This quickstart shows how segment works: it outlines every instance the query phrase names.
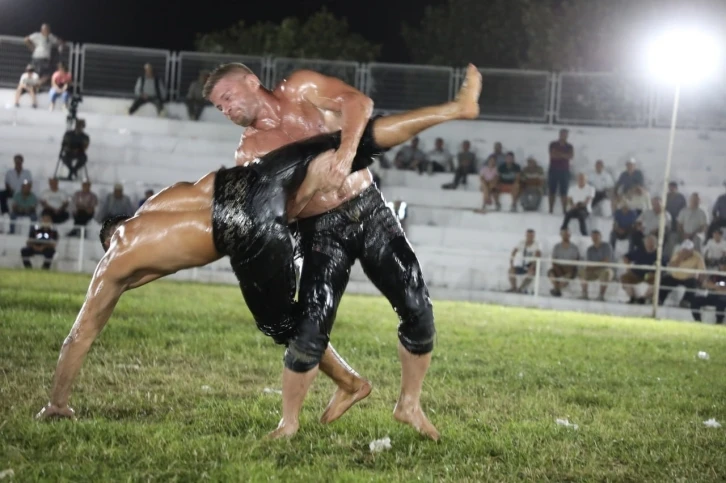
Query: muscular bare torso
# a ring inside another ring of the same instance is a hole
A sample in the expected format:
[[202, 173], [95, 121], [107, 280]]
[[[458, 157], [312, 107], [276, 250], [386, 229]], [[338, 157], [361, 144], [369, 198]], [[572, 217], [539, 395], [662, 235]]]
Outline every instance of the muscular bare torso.
[[[333, 132], [341, 129], [341, 120], [337, 113], [321, 110], [306, 101], [297, 91], [296, 84], [304, 81], [304, 74], [300, 73], [302, 77], [294, 75], [279, 85], [272, 93], [281, 103], [281, 120], [278, 126], [270, 129], [260, 130], [248, 126], [243, 134], [236, 152], [236, 163], [242, 165], [266, 154], [284, 145], [323, 133]], [[317, 193], [299, 214], [298, 219], [317, 215], [333, 209], [348, 200], [357, 196], [372, 183], [372, 177], [368, 169], [349, 175], [339, 190], [331, 193]]]

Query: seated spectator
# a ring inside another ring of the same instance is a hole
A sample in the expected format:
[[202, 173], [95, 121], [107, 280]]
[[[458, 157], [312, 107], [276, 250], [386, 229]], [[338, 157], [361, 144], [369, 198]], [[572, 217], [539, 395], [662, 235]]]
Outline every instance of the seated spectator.
[[[636, 227], [636, 223], [638, 216], [637, 212], [630, 209], [627, 200], [623, 200], [620, 205], [620, 208], [614, 214], [613, 228], [610, 237], [610, 243], [614, 251], [615, 249], [617, 240], [627, 240], [629, 244], [632, 235]], [[629, 246], [628, 251], [631, 250]]]
[[678, 184], [675, 182], [670, 182], [668, 186], [668, 192], [666, 200], [666, 210], [670, 215], [672, 222], [671, 231], [678, 233], [678, 225], [677, 221], [681, 210], [687, 206], [687, 202], [683, 194], [678, 191]]
[[455, 171], [455, 176], [453, 182], [442, 186], [443, 189], [456, 189], [460, 184], [467, 185], [467, 175], [476, 172], [476, 157], [474, 153], [470, 151], [471, 146], [469, 140], [462, 141], [462, 150], [457, 155], [458, 166]]
[[480, 212], [486, 212], [486, 208], [492, 204], [492, 194], [496, 191], [498, 184], [498, 170], [495, 156], [489, 156], [485, 166], [480, 171], [481, 190], [483, 194], [483, 204], [481, 209], [475, 211]]
[[123, 185], [116, 183], [113, 192], [107, 195], [95, 219], [101, 224], [111, 217], [125, 215], [132, 216], [136, 210], [131, 202], [129, 197], [123, 193]]
[[652, 208], [651, 203], [650, 195], [644, 187], [635, 185], [626, 196], [630, 208], [640, 214], [651, 209]]
[[82, 184], [81, 190], [75, 192], [72, 199], [72, 208], [75, 227], [68, 233], [68, 236], [80, 236], [80, 229], [77, 227], [85, 226], [94, 216], [98, 201], [96, 194], [91, 191], [91, 182], [85, 179]]
[[636, 162], [635, 158], [630, 158], [626, 163], [626, 170], [621, 173], [614, 188], [615, 193], [618, 197], [618, 202], [625, 196], [635, 187], [644, 185], [644, 178], [642, 172], [636, 168]]
[[[695, 290], [698, 286], [699, 274], [691, 272], [686, 272], [675, 270], [669, 270], [669, 273], [661, 277], [661, 286], [658, 297], [658, 303], [662, 305], [670, 292], [676, 287], [681, 286], [686, 287], [686, 292], [683, 298], [684, 303], [689, 304], [694, 296]], [[695, 244], [690, 240], [685, 240], [673, 255], [668, 265], [669, 268], [674, 269], [705, 270], [705, 264], [703, 258], [699, 253], [695, 251]]]
[[[636, 221], [636, 228], [633, 232], [631, 239], [632, 249], [644, 247], [643, 242], [644, 238], [651, 235], [658, 237], [659, 231], [660, 217], [663, 209], [660, 197], [653, 197], [651, 201], [651, 209], [642, 212]], [[664, 247], [668, 244], [671, 238], [672, 231], [670, 230], [671, 224], [670, 213], [665, 212], [664, 239]]]
[[81, 119], [77, 119], [75, 123], [75, 128], [66, 132], [63, 138], [61, 152], [61, 159], [64, 164], [69, 170], [68, 180], [76, 179], [78, 175], [78, 171], [86, 165], [87, 161], [87, 156], [86, 152], [90, 143], [90, 137], [84, 132], [85, 124], [85, 120]]
[[154, 191], [151, 189], [147, 189], [145, 192], [144, 197], [139, 201], [138, 205], [139, 209], [146, 201], [148, 199], [152, 196], [154, 195]]
[[[595, 188], [595, 194], [592, 203], [592, 208], [595, 209], [605, 199], [611, 200], [612, 204], [614, 201], [614, 186], [615, 184], [612, 175], [605, 169], [603, 160], [597, 160], [595, 164], [595, 172], [590, 176], [589, 181], [591, 185]], [[614, 207], [611, 211], [615, 211]]]
[[32, 269], [31, 258], [35, 255], [43, 255], [44, 261], [42, 268], [49, 271], [56, 249], [56, 245], [59, 237], [57, 231], [53, 225], [50, 215], [46, 213], [42, 215], [40, 223], [35, 225], [30, 228], [29, 236], [25, 247], [21, 249], [21, 254], [24, 267], [28, 269]]
[[521, 187], [523, 191], [533, 187], [541, 193], [545, 192], [544, 191], [546, 177], [543, 168], [539, 165], [534, 157], [531, 156], [527, 158], [527, 165], [522, 169], [521, 176]]
[[40, 79], [33, 66], [30, 64], [26, 67], [26, 71], [21, 76], [15, 94], [15, 107], [21, 107], [19, 102], [22, 95], [26, 93], [30, 94], [33, 108], [37, 108], [37, 95], [40, 83]]
[[[599, 301], [605, 301], [604, 295], [607, 289], [607, 285], [613, 278], [613, 270], [607, 267], [597, 266], [586, 266], [581, 270], [582, 290], [582, 294], [581, 299], [588, 300], [588, 282], [597, 280], [600, 281], [600, 292], [598, 298]], [[586, 258], [588, 262], [613, 263], [613, 254], [611, 246], [606, 243], [602, 243], [601, 233], [597, 230], [593, 230], [591, 235], [593, 243], [587, 250], [586, 254]]]
[[59, 189], [59, 183], [57, 178], [51, 178], [49, 181], [49, 189], [45, 190], [41, 195], [40, 201], [42, 213], [50, 216], [53, 223], [58, 224], [65, 222], [69, 217], [68, 209], [69, 201], [69, 195], [64, 191]]
[[[28, 218], [32, 222], [37, 221], [37, 199], [31, 190], [31, 183], [24, 181], [20, 190], [13, 195], [12, 204], [10, 211], [10, 219], [13, 221], [19, 218]], [[15, 224], [11, 222], [10, 229], [10, 234], [15, 233]]]
[[682, 209], [678, 217], [678, 241], [682, 242], [686, 240], [690, 240], [694, 243], [696, 251], [700, 251], [701, 241], [699, 234], [703, 234], [707, 231], [708, 223], [707, 214], [700, 206], [700, 198], [698, 193], [692, 193], [689, 199], [689, 204], [686, 208]]
[[52, 111], [55, 109], [55, 103], [60, 96], [64, 107], [67, 108], [69, 99], [72, 79], [71, 73], [67, 70], [65, 65], [62, 63], [58, 63], [58, 67], [51, 77], [51, 88], [49, 93], [50, 103], [49, 110]]
[[571, 218], [576, 218], [579, 224], [581, 235], [587, 236], [586, 224], [585, 222], [591, 211], [592, 207], [591, 203], [595, 195], [595, 188], [587, 183], [586, 177], [583, 173], [579, 173], [577, 179], [577, 184], [568, 188], [568, 208], [561, 229], [568, 229]]
[[726, 262], [720, 266], [721, 274], [710, 276], [704, 283], [702, 287], [708, 291], [705, 295], [694, 295], [691, 300], [691, 308], [693, 317], [695, 321], [701, 321], [701, 308], [708, 306], [713, 306], [716, 310], [716, 324], [723, 324], [726, 308]]
[[569, 283], [569, 281], [575, 278], [577, 274], [577, 265], [572, 265], [558, 264], [557, 261], [576, 261], [580, 260], [579, 249], [570, 242], [570, 231], [564, 228], [560, 233], [562, 241], [555, 245], [552, 254], [552, 266], [548, 273], [548, 277], [554, 288], [549, 292], [556, 297], [560, 297], [562, 294], [561, 290], [565, 288]]
[[495, 142], [494, 147], [494, 152], [489, 155], [495, 158], [497, 167], [503, 164], [506, 160], [506, 156], [503, 151], [503, 147], [501, 142]]
[[706, 240], [710, 239], [715, 231], [719, 231], [726, 226], [726, 193], [719, 196], [714, 204], [712, 211], [712, 221], [708, 228], [706, 236]]
[[501, 209], [500, 198], [500, 193], [509, 193], [512, 197], [511, 212], [517, 212], [517, 205], [520, 193], [520, 179], [521, 167], [515, 161], [514, 153], [508, 152], [506, 155], [506, 162], [498, 167], [498, 183], [497, 188], [493, 194], [497, 211]]
[[8, 203], [13, 197], [15, 193], [20, 191], [24, 182], [27, 182], [32, 185], [32, 176], [29, 170], [23, 168], [24, 159], [22, 155], [16, 154], [14, 157], [14, 168], [7, 170], [5, 177], [5, 190], [0, 193], [0, 214], [9, 213]]
[[427, 154], [425, 163], [426, 167], [426, 171], [430, 174], [434, 172], [439, 172], [454, 171], [452, 156], [444, 146], [443, 138], [436, 138], [434, 149]]
[[703, 255], [706, 266], [709, 270], [714, 270], [723, 265], [726, 265], [726, 239], [725, 241], [721, 230], [714, 231], [713, 236], [705, 245], [703, 251]]
[[425, 155], [422, 150], [419, 149], [419, 137], [414, 137], [409, 145], [404, 146], [398, 151], [394, 160], [394, 164], [397, 169], [406, 170], [422, 171], [425, 161]]
[[[645, 304], [645, 297], [635, 298], [635, 285], [644, 282], [652, 285], [655, 277], [655, 271], [649, 271], [645, 269], [635, 268], [630, 268], [622, 275], [620, 280], [624, 290], [629, 297], [629, 304]], [[657, 238], [652, 235], [647, 235], [644, 240], [644, 245], [628, 252], [624, 257], [624, 263], [630, 265], [651, 266], [655, 267], [657, 258]]]
[[[521, 242], [513, 250], [510, 257], [510, 265], [509, 274], [510, 288], [508, 292], [516, 292], [525, 293], [527, 288], [535, 275], [536, 263], [535, 258], [541, 257], [541, 248], [539, 244], [535, 239], [535, 231], [532, 229], [527, 229], [525, 240]], [[526, 275], [522, 282], [521, 286], [517, 289], [516, 275]], [[518, 253], [521, 253], [521, 263], [516, 266], [514, 264], [515, 258]]]
[[152, 65], [148, 63], [144, 65], [144, 75], [138, 78], [134, 89], [135, 99], [128, 111], [129, 115], [134, 114], [140, 107], [149, 102], [151, 102], [156, 108], [158, 116], [161, 116], [166, 98], [166, 92], [163, 80], [155, 75]]
[[198, 79], [192, 82], [189, 87], [185, 101], [189, 118], [196, 121], [198, 120], [207, 104], [207, 102], [202, 93], [203, 92], [203, 88], [209, 76], [209, 72], [204, 70], [200, 71]]

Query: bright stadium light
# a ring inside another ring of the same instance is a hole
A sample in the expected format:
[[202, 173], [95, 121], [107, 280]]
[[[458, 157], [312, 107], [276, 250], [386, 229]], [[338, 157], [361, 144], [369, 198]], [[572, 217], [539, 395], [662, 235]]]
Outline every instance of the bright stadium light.
[[668, 147], [661, 199], [664, 205], [660, 215], [659, 224], [656, 269], [653, 299], [653, 317], [657, 318], [661, 271], [665, 222], [665, 204], [667, 197], [680, 95], [682, 85], [696, 85], [720, 74], [722, 55], [722, 42], [719, 37], [702, 29], [684, 28], [667, 30], [652, 38], [647, 47], [647, 67], [655, 82], [674, 85], [675, 89]]

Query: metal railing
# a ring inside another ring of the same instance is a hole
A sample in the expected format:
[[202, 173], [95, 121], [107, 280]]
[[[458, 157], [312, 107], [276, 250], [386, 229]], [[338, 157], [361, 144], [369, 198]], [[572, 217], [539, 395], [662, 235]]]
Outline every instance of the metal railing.
[[[463, 79], [466, 69], [437, 66], [374, 63], [362, 64], [355, 62], [246, 56], [197, 52], [174, 52], [163, 50], [91, 44], [67, 44], [62, 58], [68, 62], [76, 82], [76, 90], [84, 94], [131, 98], [136, 80], [142, 73], [143, 63], [151, 63], [164, 82], [170, 100], [183, 100], [191, 83], [197, 78], [201, 70], [210, 70], [224, 62], [244, 62], [255, 72], [266, 86], [271, 87], [295, 70], [310, 69], [339, 78], [371, 96], [378, 111], [395, 112], [453, 100]], [[671, 91], [657, 86], [644, 77], [633, 74], [593, 73], [553, 73], [542, 71], [482, 69], [483, 88], [480, 100], [481, 119], [581, 125], [628, 126], [667, 126], [670, 119], [673, 95]], [[678, 120], [680, 128], [726, 129], [726, 82], [691, 90], [683, 88]], [[0, 36], [0, 87], [14, 88], [31, 56], [21, 37]]]

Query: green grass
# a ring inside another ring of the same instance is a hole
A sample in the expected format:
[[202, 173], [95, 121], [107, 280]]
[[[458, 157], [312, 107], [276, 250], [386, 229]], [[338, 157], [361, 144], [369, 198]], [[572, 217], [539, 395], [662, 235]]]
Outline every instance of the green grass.
[[[704, 428], [703, 421], [713, 417], [726, 424], [726, 331], [720, 327], [436, 301], [438, 342], [425, 388], [424, 407], [443, 436], [438, 444], [425, 440], [390, 417], [399, 387], [395, 315], [383, 298], [345, 296], [332, 338], [340, 353], [375, 385], [371, 396], [329, 427], [317, 423], [334, 385], [319, 376], [304, 407], [300, 433], [289, 441], [261, 441], [279, 420], [280, 395], [263, 393], [265, 387], [279, 389], [282, 349], [257, 332], [236, 287], [158, 282], [125, 295], [86, 361], [71, 398], [79, 421], [37, 422], [32, 417], [44, 405], [58, 352], [84, 298], [88, 276], [0, 270], [0, 470], [13, 468], [16, 481], [268, 481], [659, 481], [724, 481], [726, 477], [726, 429]], [[392, 450], [371, 455], [367, 444], [388, 435], [392, 441]], [[580, 426], [578, 431], [556, 425], [555, 418], [568, 418]], [[697, 351], [709, 352], [711, 360], [698, 360]]]

